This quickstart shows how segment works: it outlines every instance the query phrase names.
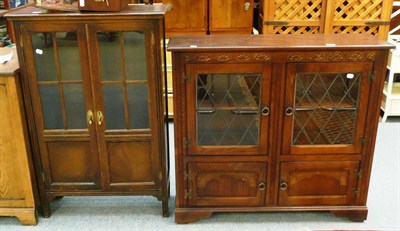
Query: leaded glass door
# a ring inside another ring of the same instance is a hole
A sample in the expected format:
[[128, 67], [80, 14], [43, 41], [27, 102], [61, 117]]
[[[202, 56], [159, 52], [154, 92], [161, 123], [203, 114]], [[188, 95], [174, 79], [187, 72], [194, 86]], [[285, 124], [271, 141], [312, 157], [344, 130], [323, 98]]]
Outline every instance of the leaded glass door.
[[285, 107], [283, 112], [284, 116], [284, 121], [283, 154], [329, 154], [340, 153], [357, 154], [361, 153], [362, 141], [366, 123], [366, 114], [361, 112], [367, 111], [368, 95], [370, 84], [370, 80], [369, 76], [372, 70], [372, 63], [326, 63], [324, 64], [289, 64], [287, 71]]
[[24, 52], [28, 73], [29, 83], [39, 147], [41, 155], [44, 172], [44, 177], [47, 188], [67, 190], [92, 189], [101, 189], [99, 169], [99, 159], [97, 154], [96, 129], [93, 123], [93, 103], [91, 91], [90, 76], [88, 66], [88, 56], [84, 49], [79, 49], [86, 46], [86, 39], [83, 25], [62, 23], [50, 26], [43, 26], [38, 23], [27, 26], [22, 25], [22, 34], [25, 52]]
[[154, 60], [155, 53], [162, 51], [156, 50], [154, 30], [152, 23], [125, 22], [113, 23], [100, 23], [89, 26], [89, 40], [94, 41], [89, 46], [94, 63], [100, 65], [92, 65], [93, 77], [93, 84], [95, 91], [95, 117], [97, 118], [98, 140], [102, 163], [103, 181], [108, 190], [124, 190], [137, 189], [142, 190], [153, 189], [159, 185], [158, 173], [160, 164], [156, 154], [160, 152], [157, 139], [158, 135], [156, 126], [157, 122], [156, 88], [156, 76], [162, 74], [156, 72], [156, 65], [162, 60]]
[[229, 154], [267, 154], [268, 125], [270, 110], [269, 106], [270, 90], [270, 65], [266, 64], [198, 64], [194, 65], [190, 65], [187, 76], [187, 88], [188, 142], [188, 154], [214, 154], [218, 155]]

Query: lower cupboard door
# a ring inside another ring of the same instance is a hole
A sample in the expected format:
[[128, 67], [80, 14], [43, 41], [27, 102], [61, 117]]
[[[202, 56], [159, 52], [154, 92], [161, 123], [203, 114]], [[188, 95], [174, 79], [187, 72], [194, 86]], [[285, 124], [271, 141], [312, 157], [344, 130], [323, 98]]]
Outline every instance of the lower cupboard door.
[[359, 161], [341, 161], [327, 162], [289, 162], [281, 164], [281, 174], [279, 184], [279, 206], [307, 206], [330, 205], [348, 205], [353, 204], [355, 199], [354, 192], [357, 182], [357, 172], [359, 165]]
[[189, 175], [188, 182], [188, 206], [206, 206], [210, 207], [215, 206], [260, 206], [265, 204], [266, 184], [266, 177], [267, 167], [266, 163], [188, 163], [188, 170]]

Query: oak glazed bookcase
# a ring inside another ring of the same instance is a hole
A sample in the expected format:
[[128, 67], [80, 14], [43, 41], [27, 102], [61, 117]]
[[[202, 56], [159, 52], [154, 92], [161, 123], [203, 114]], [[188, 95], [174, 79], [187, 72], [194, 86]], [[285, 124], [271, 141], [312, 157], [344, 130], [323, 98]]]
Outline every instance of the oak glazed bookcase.
[[39, 182], [40, 196], [45, 218], [50, 216], [50, 201], [55, 198], [65, 196], [94, 195], [151, 195], [162, 201], [163, 215], [168, 217], [169, 178], [165, 75], [164, 25], [165, 6], [161, 5], [132, 5], [119, 12], [90, 12], [80, 13], [50, 12], [31, 6], [14, 11], [5, 16], [14, 24], [30, 131], [36, 162], [37, 177]]
[[172, 53], [174, 93], [174, 106], [176, 173], [177, 186], [175, 217], [176, 223], [186, 223], [210, 216], [213, 212], [296, 211], [330, 211], [335, 215], [347, 217], [354, 221], [364, 221], [368, 214], [366, 203], [379, 115], [388, 51], [392, 45], [371, 35], [348, 34], [344, 35], [242, 35], [176, 36], [171, 37], [168, 48]]

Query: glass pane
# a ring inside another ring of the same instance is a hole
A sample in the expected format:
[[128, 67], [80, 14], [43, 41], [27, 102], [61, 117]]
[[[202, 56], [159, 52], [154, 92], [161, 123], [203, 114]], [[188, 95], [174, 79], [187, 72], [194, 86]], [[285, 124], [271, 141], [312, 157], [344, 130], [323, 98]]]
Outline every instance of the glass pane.
[[296, 90], [294, 114], [292, 145], [349, 144], [354, 144], [355, 129], [359, 97], [360, 84], [362, 73], [298, 73], [296, 76]]
[[132, 129], [145, 128], [149, 128], [149, 123], [148, 100], [148, 89], [147, 84], [133, 84], [127, 86], [128, 108], [129, 112], [129, 116], [130, 128]]
[[39, 85], [40, 98], [41, 102], [43, 116], [44, 122], [44, 129], [64, 129], [63, 123], [63, 119], [61, 109], [61, 101], [59, 93], [59, 85]]
[[36, 70], [38, 81], [58, 81], [58, 78], [56, 70], [54, 50], [53, 46], [52, 37], [52, 33], [32, 33], [31, 38], [32, 36], [32, 46], [34, 55]]
[[82, 129], [87, 127], [86, 122], [86, 114], [85, 101], [84, 97], [83, 88], [81, 84], [63, 84], [63, 88], [67, 118], [67, 129]]
[[60, 65], [62, 80], [82, 80], [81, 72], [80, 59], [79, 49], [76, 32], [57, 32], [56, 35], [58, 53]]
[[143, 32], [123, 32], [124, 50], [125, 66], [126, 80], [147, 80], [146, 59], [146, 54], [145, 37]]
[[197, 99], [197, 143], [200, 145], [259, 145], [259, 139], [260, 100], [260, 90], [261, 74], [199, 74], [197, 77], [197, 91], [196, 95]]
[[125, 121], [124, 103], [123, 86], [121, 85], [103, 85], [104, 104], [105, 110], [105, 116], [106, 124], [108, 129], [122, 129], [126, 128]]
[[100, 63], [102, 79], [104, 81], [121, 81], [122, 77], [121, 68], [122, 70], [121, 59], [120, 36], [119, 32], [97, 32], [98, 43], [100, 55]]

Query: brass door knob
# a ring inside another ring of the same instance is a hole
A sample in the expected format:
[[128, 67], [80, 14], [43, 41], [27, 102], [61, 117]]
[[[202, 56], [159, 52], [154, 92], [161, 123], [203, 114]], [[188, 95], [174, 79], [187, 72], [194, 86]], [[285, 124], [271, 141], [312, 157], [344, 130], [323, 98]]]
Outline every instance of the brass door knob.
[[287, 189], [287, 185], [288, 186], [286, 182], [285, 181], [281, 181], [280, 184], [280, 189], [283, 190]]
[[259, 187], [259, 190], [262, 191], [266, 189], [266, 184], [263, 182], [261, 182], [258, 187]]

